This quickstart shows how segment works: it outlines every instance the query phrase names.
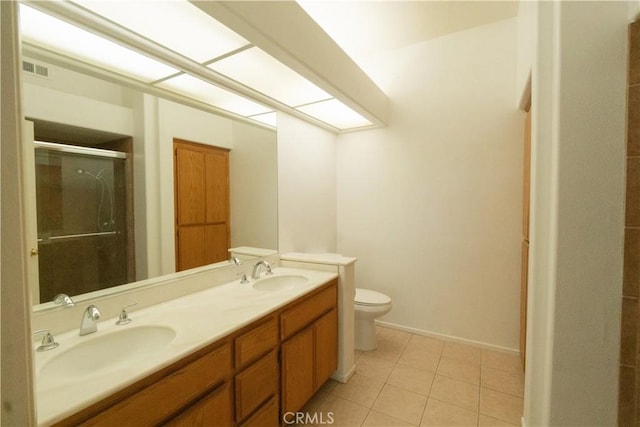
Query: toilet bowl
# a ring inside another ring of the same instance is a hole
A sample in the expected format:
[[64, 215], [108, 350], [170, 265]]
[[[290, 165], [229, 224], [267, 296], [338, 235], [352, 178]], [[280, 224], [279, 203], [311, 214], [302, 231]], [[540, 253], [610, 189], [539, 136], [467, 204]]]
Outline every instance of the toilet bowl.
[[365, 351], [374, 350], [377, 346], [375, 319], [387, 313], [391, 310], [391, 298], [382, 293], [366, 289], [356, 288], [354, 303], [355, 319], [355, 349]]

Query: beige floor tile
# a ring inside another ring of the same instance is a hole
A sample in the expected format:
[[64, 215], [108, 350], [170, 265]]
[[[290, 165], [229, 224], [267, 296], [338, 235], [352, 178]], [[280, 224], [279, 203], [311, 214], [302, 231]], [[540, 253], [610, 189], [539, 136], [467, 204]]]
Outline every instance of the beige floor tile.
[[431, 372], [436, 372], [438, 364], [440, 358], [439, 354], [420, 349], [412, 348], [408, 344], [397, 363], [404, 366], [408, 366], [417, 369], [425, 370]]
[[382, 413], [415, 425], [419, 424], [425, 407], [427, 398], [422, 395], [405, 390], [386, 384], [382, 391], [378, 397], [372, 409]]
[[464, 362], [469, 364], [480, 365], [482, 358], [482, 351], [480, 348], [469, 345], [453, 342], [446, 342], [442, 352], [442, 357], [456, 360], [460, 362]]
[[439, 339], [426, 336], [419, 335], [413, 334], [406, 346], [412, 349], [420, 350], [440, 355], [442, 352], [445, 342]]
[[398, 419], [376, 411], [371, 410], [367, 417], [362, 425], [364, 427], [397, 427], [412, 426], [412, 424], [403, 421]]
[[523, 399], [507, 394], [485, 388], [481, 388], [480, 395], [480, 413], [486, 415], [514, 424], [519, 424], [523, 413]]
[[482, 366], [516, 373], [522, 373], [523, 371], [520, 356], [514, 353], [500, 352], [486, 349], [482, 351]]
[[381, 337], [382, 333], [378, 336], [377, 347], [375, 350], [364, 353], [380, 359], [387, 360], [394, 363], [398, 360], [402, 353], [405, 346], [404, 344], [400, 344], [394, 341]]
[[330, 394], [320, 391], [318, 391], [304, 406], [301, 411], [304, 412], [313, 413], [317, 412], [322, 404]]
[[337, 384], [341, 384], [333, 379], [329, 379], [320, 387], [319, 392], [330, 393], [335, 388]]
[[452, 378], [473, 384], [478, 385], [480, 384], [480, 365], [475, 363], [470, 363], [448, 358], [443, 356], [440, 360], [437, 370], [437, 374], [443, 375]]
[[434, 377], [434, 374], [428, 371], [412, 368], [408, 366], [396, 365], [387, 381], [388, 384], [426, 396], [430, 395], [429, 394]]
[[401, 347], [404, 347], [410, 339], [412, 335], [411, 333], [391, 328], [385, 328], [383, 327], [380, 331], [377, 336], [378, 340], [383, 340], [391, 342]]
[[[357, 427], [361, 425], [365, 419], [369, 411], [369, 409], [333, 395], [329, 395], [320, 407], [320, 410], [317, 414], [317, 416], [322, 416], [326, 425], [352, 427]], [[317, 421], [316, 424], [321, 425]]]
[[356, 364], [357, 369], [357, 373], [372, 378], [385, 382], [390, 374], [395, 364], [387, 360], [377, 358], [364, 352], [359, 358]]
[[337, 384], [331, 393], [334, 395], [366, 407], [371, 408], [377, 397], [384, 385], [383, 381], [368, 377], [358, 373], [355, 373], [346, 384]]
[[363, 354], [364, 354], [364, 352], [360, 350], [355, 350], [354, 353], [354, 362], [357, 362], [358, 358]]
[[430, 397], [441, 401], [473, 411], [477, 411], [479, 398], [479, 386], [440, 375], [436, 375], [430, 393]]
[[517, 425], [515, 425], [483, 414], [480, 414], [479, 417], [478, 427], [512, 427]]
[[430, 426], [437, 427], [454, 426], [465, 427], [476, 426], [478, 421], [478, 413], [442, 402], [435, 399], [429, 399], [420, 426]]
[[516, 373], [485, 367], [483, 366], [481, 376], [481, 386], [487, 388], [509, 394], [519, 397], [523, 397], [524, 393], [524, 375], [522, 372]]

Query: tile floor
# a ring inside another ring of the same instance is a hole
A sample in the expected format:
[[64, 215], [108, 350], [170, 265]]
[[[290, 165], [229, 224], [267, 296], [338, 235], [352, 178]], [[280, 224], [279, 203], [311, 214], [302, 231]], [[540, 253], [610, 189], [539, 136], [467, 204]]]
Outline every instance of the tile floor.
[[332, 426], [364, 427], [369, 426], [519, 426], [523, 408], [523, 374], [518, 356], [413, 334], [389, 328], [378, 327], [378, 349], [370, 352], [356, 352], [357, 373], [345, 385], [330, 379], [302, 410], [310, 414], [317, 414], [318, 425], [329, 425], [328, 421], [333, 421]]

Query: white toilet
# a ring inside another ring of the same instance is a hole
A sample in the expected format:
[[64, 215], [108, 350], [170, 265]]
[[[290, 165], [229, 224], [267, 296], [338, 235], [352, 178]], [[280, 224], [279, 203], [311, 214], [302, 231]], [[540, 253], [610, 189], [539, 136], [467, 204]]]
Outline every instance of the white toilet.
[[391, 302], [391, 298], [384, 294], [372, 290], [356, 288], [354, 303], [355, 317], [355, 349], [365, 351], [373, 350], [377, 347], [375, 319], [389, 312], [392, 307]]

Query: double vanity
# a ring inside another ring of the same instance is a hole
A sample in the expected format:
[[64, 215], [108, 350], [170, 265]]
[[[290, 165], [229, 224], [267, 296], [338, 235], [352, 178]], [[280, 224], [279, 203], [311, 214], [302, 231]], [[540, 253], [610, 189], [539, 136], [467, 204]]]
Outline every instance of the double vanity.
[[53, 337], [59, 346], [50, 350], [35, 352], [35, 377], [39, 425], [210, 425], [277, 426], [285, 413], [298, 411], [326, 380], [337, 371], [339, 354], [339, 280], [336, 272], [278, 266], [254, 279], [240, 278], [152, 306], [128, 311], [129, 323], [117, 324], [118, 317], [97, 321], [97, 331], [81, 337], [77, 328]]

